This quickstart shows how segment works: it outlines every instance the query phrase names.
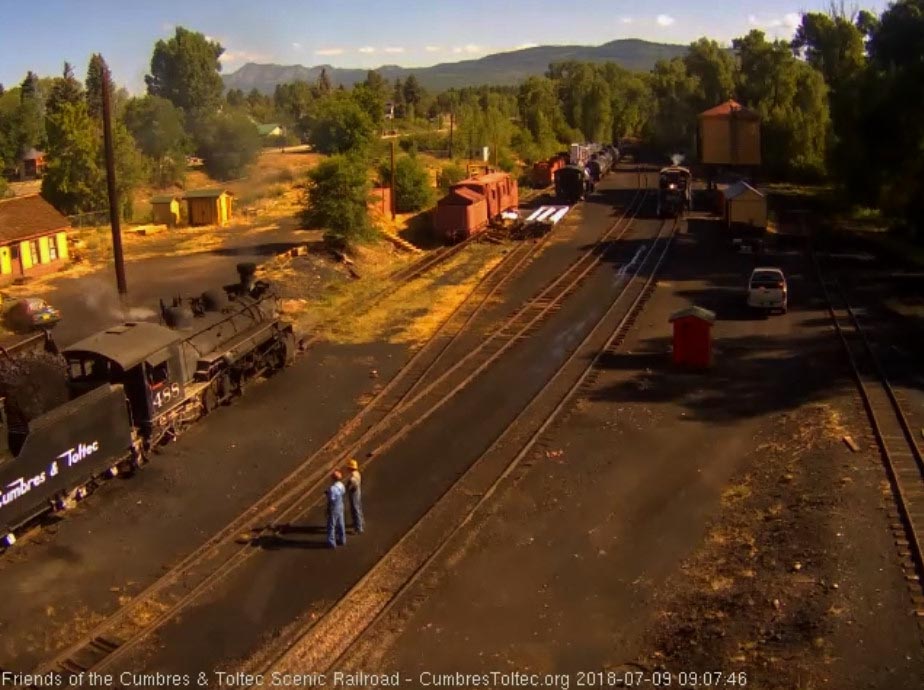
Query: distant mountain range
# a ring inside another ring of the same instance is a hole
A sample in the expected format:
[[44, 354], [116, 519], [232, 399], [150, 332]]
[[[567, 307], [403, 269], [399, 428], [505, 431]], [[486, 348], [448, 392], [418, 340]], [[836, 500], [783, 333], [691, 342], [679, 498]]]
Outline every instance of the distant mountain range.
[[[635, 39], [620, 39], [598, 46], [541, 46], [488, 55], [482, 58], [419, 68], [406, 68], [395, 65], [385, 65], [376, 69], [386, 80], [403, 79], [414, 74], [423, 87], [435, 91], [474, 85], [515, 85], [530, 76], [543, 74], [551, 63], [572, 60], [591, 62], [613, 62], [632, 70], [650, 70], [658, 59], [669, 59], [686, 54], [687, 46], [655, 43]], [[240, 89], [246, 93], [255, 88], [262, 93], [271, 94], [277, 85], [301, 80], [314, 83], [325, 68], [333, 84], [350, 86], [366, 78], [367, 69], [338, 68], [327, 65], [308, 67], [300, 65], [285, 66], [281, 65], [248, 63], [234, 72], [222, 76], [227, 89]]]

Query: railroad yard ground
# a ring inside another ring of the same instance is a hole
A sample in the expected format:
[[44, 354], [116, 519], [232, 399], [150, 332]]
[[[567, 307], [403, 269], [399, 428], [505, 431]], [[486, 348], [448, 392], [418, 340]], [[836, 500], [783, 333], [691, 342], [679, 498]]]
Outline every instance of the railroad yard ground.
[[[774, 249], [765, 259], [781, 266], [790, 280], [790, 312], [763, 319], [746, 312], [743, 286], [756, 257], [733, 252], [716, 221], [695, 213], [677, 235], [651, 297], [618, 351], [603, 356], [590, 383], [476, 513], [336, 664], [345, 670], [431, 672], [591, 672], [665, 668], [681, 688], [680, 673], [743, 672], [753, 688], [919, 688], [924, 677], [924, 637], [890, 524], [896, 521], [883, 467], [809, 262], [801, 249]], [[350, 307], [379, 285], [377, 276], [355, 293], [318, 291], [340, 268], [329, 265], [332, 276], [303, 256], [269, 271], [293, 300], [312, 293], [323, 313], [347, 315], [287, 371], [257, 384], [233, 405], [216, 411], [129, 480], [109, 482], [70, 514], [0, 557], [0, 668], [36, 668], [126, 603], [295, 468], [393, 377], [414, 352], [511, 247], [471, 245], [454, 260], [391, 295], [381, 308], [353, 317]], [[553, 315], [398, 444], [369, 460], [365, 478], [368, 532], [335, 552], [323, 549], [321, 508], [269, 539], [253, 541], [253, 557], [121, 663], [132, 670], [187, 672], [262, 668], [293, 642], [286, 632], [323, 617], [442, 498], [554, 372], [626, 283], [625, 266], [653, 243], [659, 224], [646, 209]], [[453, 345], [449, 361], [477, 347], [507, 315], [567, 269], [617, 218], [634, 193], [615, 188], [629, 179], [614, 175], [590, 201], [576, 208]], [[232, 281], [235, 262], [261, 258], [305, 239], [282, 223], [264, 234], [179, 257], [146, 258], [131, 266], [146, 301], [177, 291], [176, 269], [191, 286]], [[679, 372], [670, 363], [670, 314], [692, 303], [715, 311], [715, 365], [706, 373]], [[917, 300], [907, 295], [889, 309], [908, 320], [880, 330], [909, 362], [920, 332]], [[901, 380], [918, 428], [924, 426], [920, 373]], [[86, 296], [85, 277], [57, 288], [63, 310]], [[333, 321], [320, 318], [301, 323], [305, 331]]]

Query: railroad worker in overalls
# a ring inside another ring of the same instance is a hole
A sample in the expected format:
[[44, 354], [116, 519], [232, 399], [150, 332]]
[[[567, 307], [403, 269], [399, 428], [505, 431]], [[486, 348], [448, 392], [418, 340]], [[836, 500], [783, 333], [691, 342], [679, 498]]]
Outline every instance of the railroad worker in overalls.
[[364, 517], [362, 507], [362, 499], [361, 488], [362, 478], [359, 469], [358, 462], [354, 459], [350, 459], [347, 465], [349, 472], [346, 485], [350, 503], [350, 508], [353, 526], [357, 534], [362, 534], [364, 529]]
[[336, 470], [332, 474], [332, 483], [326, 492], [327, 502], [327, 542], [329, 547], [334, 548], [338, 545], [345, 545], [346, 535], [344, 513], [344, 496], [346, 490], [342, 481], [342, 471]]

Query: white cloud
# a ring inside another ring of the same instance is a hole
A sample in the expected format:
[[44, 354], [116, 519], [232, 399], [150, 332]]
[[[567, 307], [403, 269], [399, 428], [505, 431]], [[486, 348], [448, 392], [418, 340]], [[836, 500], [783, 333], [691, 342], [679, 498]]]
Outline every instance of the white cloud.
[[302, 45], [301, 43], [297, 42], [292, 42], [291, 46], [296, 50], [301, 50], [303, 46]]
[[254, 63], [263, 63], [272, 61], [272, 56], [266, 53], [244, 50], [226, 50], [219, 59], [222, 64], [243, 63], [253, 62]]
[[360, 53], [367, 54], [371, 54], [376, 52], [376, 48], [369, 46], [365, 46], [358, 49], [359, 54]]
[[166, 22], [162, 24], [162, 30], [166, 32], [173, 32], [176, 28], [174, 24], [172, 23]]
[[801, 23], [801, 14], [797, 12], [786, 13], [783, 17], [764, 18], [751, 14], [747, 19], [749, 25], [754, 27], [780, 30], [773, 33], [777, 34], [787, 34], [792, 35]]
[[316, 55], [325, 56], [333, 56], [340, 55], [344, 53], [344, 49], [340, 48], [328, 48], [324, 49], [320, 49], [314, 51]]
[[632, 17], [622, 17], [620, 20], [622, 24], [632, 24], [634, 20], [633, 19]]
[[463, 53], [472, 54], [481, 53], [485, 52], [485, 47], [474, 44], [467, 44], [464, 46], [456, 46], [451, 49], [454, 54], [459, 54]]
[[439, 52], [443, 49], [439, 46], [435, 46], [429, 45], [425, 47], [425, 51], [428, 52]]
[[802, 17], [800, 13], [796, 12], [792, 12], [785, 14], [782, 21], [784, 26], [791, 29], [795, 29], [801, 25]]
[[528, 42], [521, 44], [516, 47], [517, 50], [521, 50], [538, 47], [539, 44], [534, 42]]
[[396, 46], [389, 46], [384, 48], [384, 53], [395, 54], [402, 53], [405, 51], [404, 47]]
[[671, 25], [675, 23], [675, 20], [672, 16], [664, 14], [657, 15], [656, 22], [660, 27], [666, 27]]

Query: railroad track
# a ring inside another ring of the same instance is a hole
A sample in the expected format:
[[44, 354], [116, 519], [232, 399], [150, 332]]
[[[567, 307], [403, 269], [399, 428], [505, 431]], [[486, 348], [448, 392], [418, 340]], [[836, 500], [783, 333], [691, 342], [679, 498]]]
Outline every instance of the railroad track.
[[892, 525], [909, 582], [918, 620], [924, 627], [924, 501], [924, 458], [908, 417], [880, 359], [845, 291], [836, 279], [827, 280], [813, 251], [812, 259], [835, 330], [843, 346], [889, 480], [898, 512], [899, 523]]
[[332, 669], [347, 670], [351, 654], [420, 579], [487, 504], [504, 482], [521, 464], [579, 392], [586, 390], [602, 356], [616, 351], [632, 327], [654, 289], [659, 270], [668, 252], [680, 220], [664, 221], [650, 244], [627, 265], [629, 278], [607, 310], [554, 375], [500, 436], [382, 558], [367, 574], [324, 613], [287, 631], [273, 642], [274, 653], [262, 655], [241, 669], [245, 673], [261, 675], [312, 672], [325, 673]]
[[495, 361], [555, 309], [603, 259], [611, 242], [624, 236], [648, 195], [647, 190], [637, 193], [623, 215], [601, 235], [597, 242], [548, 286], [505, 321], [502, 327], [427, 385], [420, 383], [446, 350], [511, 274], [533, 254], [526, 250], [511, 252], [500, 265], [511, 269], [508, 274], [489, 272], [476, 289], [479, 294], [464, 310], [462, 304], [445, 322], [461, 321], [462, 327], [451, 336], [442, 327], [354, 419], [263, 497], [161, 577], [68, 648], [35, 671], [39, 673], [55, 671], [71, 674], [109, 669], [146, 638], [226, 576], [252, 557], [263, 540], [274, 538], [280, 526], [294, 522], [315, 506], [331, 468], [364, 446], [373, 448], [367, 455], [374, 458], [409, 433]]

